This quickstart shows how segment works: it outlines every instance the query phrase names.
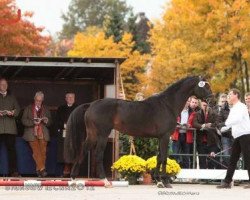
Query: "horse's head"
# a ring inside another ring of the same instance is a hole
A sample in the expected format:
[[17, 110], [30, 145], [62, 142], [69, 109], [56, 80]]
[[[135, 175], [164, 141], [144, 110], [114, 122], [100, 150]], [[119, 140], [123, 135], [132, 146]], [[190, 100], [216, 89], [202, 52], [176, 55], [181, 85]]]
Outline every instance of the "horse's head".
[[214, 96], [210, 87], [209, 81], [208, 83], [205, 78], [199, 77], [199, 80], [194, 89], [194, 94], [197, 98], [201, 99], [205, 99], [207, 103], [211, 106], [215, 103]]

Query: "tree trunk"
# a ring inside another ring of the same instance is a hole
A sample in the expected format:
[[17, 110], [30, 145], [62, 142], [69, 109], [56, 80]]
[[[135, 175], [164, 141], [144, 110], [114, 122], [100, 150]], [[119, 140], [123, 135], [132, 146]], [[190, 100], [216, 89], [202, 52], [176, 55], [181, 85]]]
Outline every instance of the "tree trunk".
[[244, 61], [245, 68], [245, 72], [246, 86], [246, 91], [249, 92], [249, 77], [248, 66], [247, 61]]
[[240, 61], [240, 76], [241, 82], [242, 92], [244, 96], [245, 94], [245, 89], [244, 76], [244, 70], [243, 65]]

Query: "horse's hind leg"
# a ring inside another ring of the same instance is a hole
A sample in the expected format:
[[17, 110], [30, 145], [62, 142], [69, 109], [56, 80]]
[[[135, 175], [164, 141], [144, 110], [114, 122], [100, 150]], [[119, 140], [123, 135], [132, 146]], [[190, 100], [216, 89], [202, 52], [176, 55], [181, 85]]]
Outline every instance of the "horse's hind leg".
[[80, 167], [85, 158], [85, 157], [90, 149], [92, 148], [91, 143], [87, 138], [86, 141], [83, 142], [82, 147], [80, 153], [77, 157], [77, 158], [74, 163], [71, 171], [71, 178], [75, 179], [79, 174], [80, 170]]
[[104, 154], [104, 152], [106, 148], [108, 140], [108, 136], [110, 133], [111, 129], [103, 129], [103, 130], [99, 132], [96, 147], [96, 155], [95, 153], [96, 159], [96, 164], [97, 174], [99, 175], [100, 179], [104, 179], [103, 182], [104, 180], [105, 187], [112, 187], [112, 186], [108, 180], [107, 180], [103, 164]]
[[97, 139], [96, 150], [96, 161], [97, 173], [101, 179], [105, 179], [106, 178], [106, 174], [105, 173], [103, 164], [104, 152], [106, 148], [108, 140], [108, 136], [99, 136], [98, 141]]
[[85, 154], [81, 148], [81, 152], [77, 157], [75, 161], [71, 170], [71, 175], [70, 175], [72, 179], [74, 179], [79, 175], [81, 163], [82, 163], [85, 156], [86, 155], [82, 155]]

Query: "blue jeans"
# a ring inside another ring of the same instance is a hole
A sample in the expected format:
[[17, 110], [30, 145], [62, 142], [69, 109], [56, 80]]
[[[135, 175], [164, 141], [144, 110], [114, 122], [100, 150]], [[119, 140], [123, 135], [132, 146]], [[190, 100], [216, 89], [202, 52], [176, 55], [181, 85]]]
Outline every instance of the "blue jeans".
[[226, 166], [230, 165], [229, 164], [230, 157], [232, 150], [231, 148], [234, 140], [235, 139], [226, 137], [221, 137], [222, 149], [223, 153], [222, 156], [223, 154], [222, 160], [224, 165]]
[[[192, 144], [190, 144], [186, 143], [186, 133], [180, 133], [179, 136], [179, 140], [177, 141], [173, 141], [172, 145], [172, 149], [174, 154], [190, 154], [191, 152]], [[177, 155], [172, 157], [180, 164], [182, 168], [190, 168], [190, 156], [179, 156]]]

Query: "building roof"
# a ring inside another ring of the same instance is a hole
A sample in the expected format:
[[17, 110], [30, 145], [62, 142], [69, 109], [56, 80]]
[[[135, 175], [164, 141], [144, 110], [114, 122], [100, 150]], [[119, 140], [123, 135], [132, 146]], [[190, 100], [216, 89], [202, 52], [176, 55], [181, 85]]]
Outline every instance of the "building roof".
[[48, 57], [14, 56], [0, 56], [0, 75], [9, 79], [34, 79], [57, 80], [68, 80], [89, 79], [102, 80], [110, 82], [114, 80], [114, 70], [117, 66], [125, 61], [125, 58], [102, 58], [80, 57]]

